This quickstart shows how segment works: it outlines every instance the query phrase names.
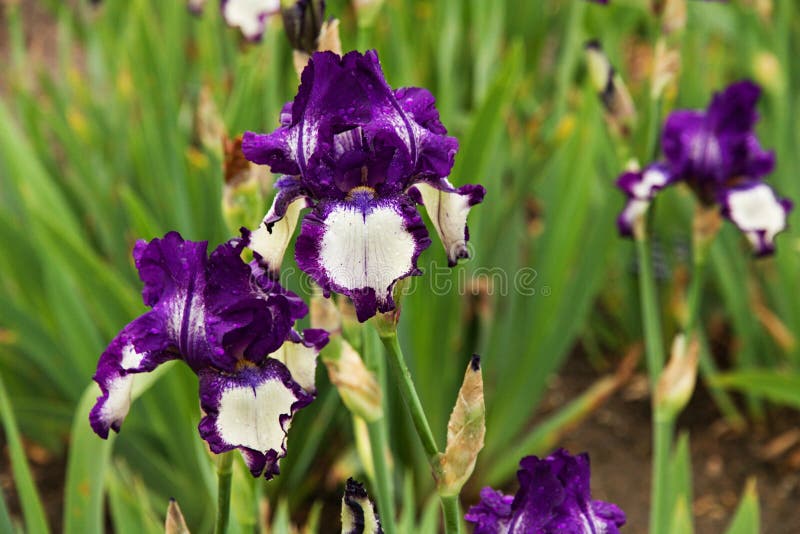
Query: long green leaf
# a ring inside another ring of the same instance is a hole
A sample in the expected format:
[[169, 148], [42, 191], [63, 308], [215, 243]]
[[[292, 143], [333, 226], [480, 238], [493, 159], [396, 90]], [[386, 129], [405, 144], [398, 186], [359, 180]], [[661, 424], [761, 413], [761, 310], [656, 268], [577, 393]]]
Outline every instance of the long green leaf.
[[29, 532], [40, 532], [45, 534], [50, 532], [45, 513], [27, 461], [23, 444], [21, 440], [12, 406], [1, 375], [0, 376], [0, 414], [9, 449], [15, 484], [22, 508], [26, 526]]

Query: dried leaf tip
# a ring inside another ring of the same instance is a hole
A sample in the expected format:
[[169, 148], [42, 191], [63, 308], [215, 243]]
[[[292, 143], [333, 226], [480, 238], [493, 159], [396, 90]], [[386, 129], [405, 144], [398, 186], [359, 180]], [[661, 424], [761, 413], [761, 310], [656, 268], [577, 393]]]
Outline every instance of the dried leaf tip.
[[470, 365], [471, 369], [476, 372], [480, 371], [480, 363], [481, 357], [477, 354], [473, 354], [471, 358]]

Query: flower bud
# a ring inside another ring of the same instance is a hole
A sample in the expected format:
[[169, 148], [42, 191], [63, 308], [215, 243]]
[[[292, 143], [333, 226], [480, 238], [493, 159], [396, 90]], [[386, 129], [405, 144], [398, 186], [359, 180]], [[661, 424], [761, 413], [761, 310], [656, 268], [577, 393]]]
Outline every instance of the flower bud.
[[336, 387], [343, 402], [350, 412], [362, 418], [368, 422], [373, 422], [383, 417], [382, 398], [382, 392], [374, 374], [367, 369], [362, 359], [349, 343], [341, 339], [339, 354], [326, 356], [323, 360], [328, 370], [330, 380]]
[[636, 120], [636, 113], [634, 104], [626, 85], [609, 60], [598, 41], [592, 40], [585, 45], [585, 51], [589, 75], [591, 82], [602, 102], [606, 111], [606, 119], [614, 129], [623, 135], [628, 134]]
[[293, 49], [310, 54], [317, 50], [318, 40], [323, 23], [325, 4], [324, 0], [282, 0], [281, 5], [281, 12], [285, 33]]
[[483, 384], [479, 355], [473, 355], [468, 367], [448, 424], [447, 445], [445, 452], [440, 458], [441, 474], [437, 482], [437, 488], [440, 495], [457, 495], [472, 473], [479, 453], [484, 446], [485, 426], [485, 414]]
[[654, 398], [657, 416], [672, 419], [676, 417], [684, 408], [691, 397], [695, 387], [699, 356], [699, 342], [695, 336], [687, 343], [685, 334], [678, 334], [673, 343], [669, 362], [662, 372], [657, 383]]

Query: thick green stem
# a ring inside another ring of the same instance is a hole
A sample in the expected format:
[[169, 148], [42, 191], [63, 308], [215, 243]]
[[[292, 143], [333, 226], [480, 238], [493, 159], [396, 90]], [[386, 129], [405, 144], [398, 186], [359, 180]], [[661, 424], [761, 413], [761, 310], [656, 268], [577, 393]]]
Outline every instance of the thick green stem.
[[441, 496], [441, 503], [443, 512], [445, 528], [446, 533], [461, 534], [461, 513], [458, 495], [453, 495], [451, 496]]
[[232, 473], [233, 451], [230, 451], [217, 456], [218, 494], [218, 504], [215, 530], [216, 534], [225, 534], [227, 531], [230, 513], [230, 502]]
[[669, 508], [669, 493], [668, 489], [670, 477], [669, 468], [669, 461], [674, 429], [674, 419], [670, 416], [661, 417], [658, 410], [654, 410], [653, 433], [653, 463], [651, 493], [650, 534], [661, 534], [667, 532], [671, 515]]
[[413, 422], [416, 431], [421, 441], [434, 473], [440, 472], [439, 459], [440, 454], [431, 429], [423, 408], [402, 353], [396, 333], [381, 333], [381, 339], [387, 351], [388, 359], [402, 396]]

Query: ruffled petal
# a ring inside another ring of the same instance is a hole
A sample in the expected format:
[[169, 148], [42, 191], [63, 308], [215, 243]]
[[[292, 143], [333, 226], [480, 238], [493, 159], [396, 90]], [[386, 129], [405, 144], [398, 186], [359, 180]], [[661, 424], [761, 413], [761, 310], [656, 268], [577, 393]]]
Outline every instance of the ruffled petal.
[[341, 508], [342, 534], [383, 534], [383, 532], [379, 518], [373, 502], [370, 499], [362, 484], [351, 478], [347, 480]]
[[278, 279], [285, 252], [294, 234], [301, 212], [304, 208], [312, 206], [312, 202], [309, 197], [305, 195], [303, 189], [295, 178], [285, 177], [276, 184], [279, 189], [270, 209], [257, 229], [246, 234], [247, 246], [252, 249], [260, 263], [265, 266], [272, 277]]
[[327, 295], [332, 291], [348, 296], [353, 300], [358, 319], [363, 322], [375, 314], [377, 310], [385, 312], [395, 308], [391, 290], [397, 281], [408, 276], [421, 274], [416, 265], [417, 257], [431, 242], [418, 212], [408, 197], [376, 198], [370, 191], [356, 191], [346, 202], [322, 202], [304, 219], [301, 232], [296, 244], [296, 259], [299, 267], [316, 281]]
[[263, 34], [268, 17], [279, 12], [280, 8], [280, 0], [222, 0], [221, 7], [224, 19], [229, 26], [238, 27], [246, 39], [253, 41], [259, 41]]
[[787, 217], [793, 206], [790, 200], [779, 198], [770, 186], [761, 182], [752, 182], [725, 190], [721, 195], [720, 201], [723, 207], [722, 214], [729, 219], [743, 232], [750, 242], [757, 256], [763, 256], [773, 254], [775, 249], [774, 242], [775, 236], [787, 228]]
[[177, 356], [168, 350], [171, 343], [162, 333], [163, 327], [161, 318], [155, 312], [149, 312], [127, 325], [109, 345], [99, 359], [94, 379], [100, 387], [102, 394], [98, 397], [89, 417], [92, 428], [100, 437], [107, 439], [110, 428], [119, 433], [121, 425], [129, 410], [131, 402], [131, 392], [135, 373], [151, 372], [160, 364]]
[[511, 505], [514, 499], [513, 495], [505, 495], [501, 492], [485, 486], [480, 492], [481, 501], [476, 505], [473, 505], [465, 515], [465, 520], [475, 525], [474, 534], [502, 534], [508, 531], [508, 526], [512, 516]]
[[205, 414], [199, 425], [200, 434], [208, 443], [211, 450], [218, 454], [237, 448], [241, 451], [252, 474], [257, 477], [263, 474], [268, 480], [279, 473], [278, 460], [286, 455], [286, 437], [293, 415], [315, 398], [294, 381], [285, 364], [268, 357], [261, 366], [243, 365], [234, 373], [221, 373], [213, 369], [205, 369], [199, 373], [201, 406]]
[[397, 194], [406, 188], [413, 177], [433, 179], [448, 176], [459, 144], [454, 138], [446, 136], [429, 92], [419, 89], [403, 89], [395, 93], [386, 82], [375, 50], [364, 53], [351, 52], [342, 57], [330, 52], [315, 52], [302, 74], [300, 87], [291, 108], [291, 124], [284, 123], [270, 135], [246, 133], [243, 142], [243, 152], [248, 159], [257, 163], [270, 165], [273, 171], [301, 176], [312, 197], [318, 200], [344, 198], [353, 187], [370, 186], [383, 196]]
[[445, 248], [448, 259], [448, 263], [452, 268], [459, 259], [470, 257], [467, 245], [469, 238], [469, 232], [466, 222], [471, 207], [482, 202], [486, 190], [480, 185], [464, 185], [456, 190], [446, 178], [436, 182], [420, 182], [414, 185], [408, 192], [417, 203], [424, 204], [434, 226]]

